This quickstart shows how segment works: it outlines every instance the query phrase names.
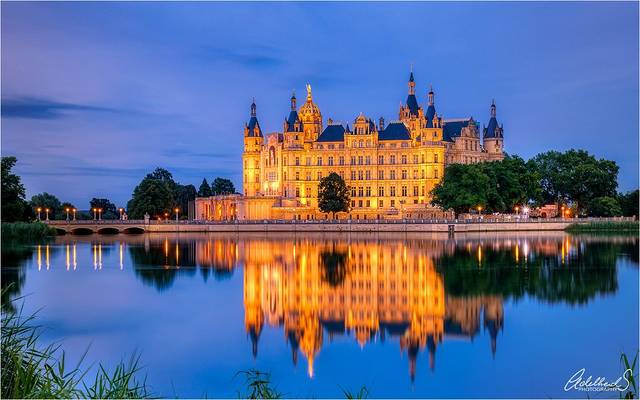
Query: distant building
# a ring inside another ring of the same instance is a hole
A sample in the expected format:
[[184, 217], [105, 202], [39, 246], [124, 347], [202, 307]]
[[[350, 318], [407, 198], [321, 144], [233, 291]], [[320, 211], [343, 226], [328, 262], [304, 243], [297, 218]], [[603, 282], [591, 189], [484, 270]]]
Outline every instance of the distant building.
[[503, 127], [497, 123], [495, 102], [491, 104], [489, 124], [482, 129], [482, 138], [477, 122], [472, 118], [446, 120], [436, 112], [433, 89], [429, 89], [426, 109], [420, 106], [416, 97], [414, 76], [411, 72], [408, 83], [408, 95], [405, 103], [399, 107], [399, 119], [386, 124], [382, 116], [377, 123], [361, 113], [351, 125], [336, 124], [329, 118], [325, 127], [320, 109], [313, 100], [311, 86], [307, 85], [306, 102], [298, 109], [295, 93], [291, 98], [289, 115], [283, 122], [282, 131], [265, 134], [258, 120], [255, 101], [251, 105], [250, 118], [244, 129], [243, 176], [243, 196], [234, 198], [200, 198], [196, 200], [196, 219], [212, 220], [237, 219], [322, 219], [328, 217], [318, 210], [318, 185], [321, 179], [335, 171], [345, 180], [351, 191], [351, 206], [350, 217], [354, 219], [420, 218], [444, 217], [443, 211], [430, 205], [430, 192], [443, 176], [445, 165], [453, 163], [473, 163], [503, 159]]

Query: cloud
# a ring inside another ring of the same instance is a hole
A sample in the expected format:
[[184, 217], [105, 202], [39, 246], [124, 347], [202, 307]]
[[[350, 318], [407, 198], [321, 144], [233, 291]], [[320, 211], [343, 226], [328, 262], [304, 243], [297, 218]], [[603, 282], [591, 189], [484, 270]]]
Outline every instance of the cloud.
[[1, 102], [1, 114], [3, 118], [47, 119], [57, 119], [65, 117], [68, 111], [109, 112], [119, 112], [121, 111], [111, 108], [54, 101], [35, 97], [20, 97], [18, 98], [3, 98]]
[[278, 67], [285, 64], [285, 58], [281, 56], [279, 51], [275, 48], [264, 46], [250, 46], [243, 49], [232, 49], [224, 48], [206, 47], [203, 54], [205, 59], [209, 61], [224, 61], [250, 68], [257, 69], [268, 69]]

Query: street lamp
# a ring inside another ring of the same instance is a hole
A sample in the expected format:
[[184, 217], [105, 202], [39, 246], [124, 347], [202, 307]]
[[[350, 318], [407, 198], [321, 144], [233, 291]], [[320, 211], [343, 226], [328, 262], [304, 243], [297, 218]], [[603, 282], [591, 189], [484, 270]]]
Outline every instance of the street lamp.
[[482, 206], [477, 206], [478, 213], [481, 214], [481, 212], [483, 208]]
[[565, 214], [565, 208], [564, 204], [561, 208], [561, 218], [563, 218]]
[[73, 211], [73, 219], [75, 222], [76, 218], [76, 210], [77, 212], [76, 208], [73, 208], [72, 213]]
[[179, 218], [179, 213], [180, 209], [179, 208], [175, 208], [174, 210], [176, 214], [176, 222], [178, 222]]
[[69, 213], [70, 209], [68, 207], [65, 209], [66, 213], [66, 220], [68, 223], [69, 219]]
[[40, 207], [37, 208], [38, 215], [38, 219], [40, 222], [41, 218], [41, 214], [42, 208]]
[[46, 217], [47, 222], [49, 219], [49, 208], [47, 208], [45, 209]]
[[515, 206], [515, 210], [517, 215], [519, 212], [519, 208], [520, 210], [519, 206]]
[[164, 214], [165, 218], [165, 220], [168, 220], [169, 213], [165, 212]]
[[97, 218], [96, 214], [97, 212], [97, 208], [93, 208], [92, 210], [94, 215], [94, 218], [92, 219], [96, 220]]
[[120, 220], [124, 219], [123, 218], [123, 208], [119, 208], [120, 216]]
[[98, 208], [98, 219], [101, 220], [101, 218], [102, 208]]

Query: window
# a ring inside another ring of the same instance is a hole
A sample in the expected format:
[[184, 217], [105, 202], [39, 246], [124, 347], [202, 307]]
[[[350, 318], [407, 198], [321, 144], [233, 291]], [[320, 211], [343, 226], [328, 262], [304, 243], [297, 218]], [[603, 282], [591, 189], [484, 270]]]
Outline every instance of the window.
[[365, 190], [365, 195], [366, 197], [370, 197], [371, 195], [371, 187], [366, 187]]
[[322, 166], [323, 165], [323, 161], [322, 157], [318, 157], [317, 160], [317, 164], [318, 166]]
[[296, 187], [295, 192], [296, 197], [300, 197], [300, 188], [298, 187]]
[[356, 171], [352, 170], [351, 173], [351, 180], [355, 180], [356, 178]]
[[370, 170], [366, 170], [365, 173], [365, 178], [366, 180], [370, 180], [371, 178], [371, 172]]
[[370, 156], [366, 156], [365, 159], [365, 163], [366, 165], [370, 165], [371, 163], [371, 158]]
[[401, 145], [402, 148], [404, 148], [408, 147], [408, 143], [407, 142], [403, 142]]
[[421, 163], [425, 163], [425, 155], [423, 152], [421, 155]]
[[381, 208], [384, 207], [384, 202], [383, 200], [379, 200], [378, 202], [378, 206]]
[[[370, 200], [366, 200], [366, 206], [367, 208], [371, 207], [371, 203]], [[366, 219], [366, 214], [365, 217]]]
[[425, 177], [425, 171], [423, 168], [421, 171], [421, 178], [424, 179]]
[[311, 165], [311, 157], [307, 157], [306, 160], [306, 165], [309, 166]]
[[363, 163], [363, 156], [358, 156], [358, 165], [362, 165]]
[[322, 178], [322, 172], [317, 172], [317, 179], [319, 182]]
[[282, 180], [286, 181], [287, 179], [287, 173], [285, 170], [284, 175], [284, 179]]
[[434, 153], [434, 163], [438, 163], [439, 162], [438, 159], [438, 153]]
[[392, 199], [391, 202], [391, 207], [395, 207], [395, 199]]
[[405, 169], [404, 168], [401, 172], [401, 179], [407, 179], [407, 170]]
[[344, 165], [344, 156], [340, 156], [339, 159], [339, 165], [342, 166]]
[[355, 165], [356, 163], [356, 158], [355, 156], [351, 156], [351, 165]]
[[378, 158], [378, 163], [379, 165], [383, 165], [384, 163], [384, 157], [383, 155], [379, 155]]
[[390, 158], [390, 164], [394, 164], [396, 163], [396, 159], [395, 155], [391, 155]]
[[415, 169], [413, 171], [413, 178], [416, 179], [418, 178], [418, 171], [419, 170]]
[[434, 170], [434, 178], [438, 178], [439, 176], [438, 170], [436, 167]]
[[378, 173], [378, 178], [379, 180], [383, 180], [384, 178], [384, 172], [383, 170], [379, 170]]
[[358, 180], [362, 180], [363, 178], [363, 171], [361, 170], [359, 171], [358, 172]]
[[355, 187], [351, 187], [351, 197], [355, 197], [356, 195], [356, 189]]
[[295, 160], [295, 165], [298, 166], [300, 165], [300, 161], [299, 157], [296, 157]]
[[309, 181], [311, 180], [311, 172], [307, 172], [306, 175], [306, 180]]
[[[391, 186], [390, 189], [390, 195], [391, 197], [395, 197], [396, 195], [396, 188], [395, 186]], [[392, 204], [393, 206], [393, 202], [392, 200]]]
[[413, 196], [418, 196], [419, 190], [418, 186], [414, 186], [413, 189]]
[[379, 186], [378, 189], [378, 196], [380, 197], [384, 197], [384, 188], [383, 186]]
[[422, 186], [421, 189], [421, 195], [424, 196], [425, 196], [425, 186]]
[[408, 186], [404, 185], [401, 188], [401, 195], [402, 197], [406, 197], [407, 195], [407, 187]]
[[404, 154], [401, 156], [401, 160], [402, 164], [407, 164], [407, 156], [408, 155]]
[[296, 182], [298, 180], [300, 180], [300, 175], [299, 171], [296, 171], [295, 174], [295, 178]]
[[352, 200], [351, 203], [351, 207], [354, 208], [355, 208], [355, 200]]
[[358, 207], [360, 207], [360, 209], [363, 205], [363, 201], [362, 200], [358, 200]]
[[413, 156], [413, 163], [416, 164], [418, 163], [418, 156], [419, 155], [415, 154]]
[[396, 179], [396, 175], [395, 172], [396, 172], [395, 170], [391, 170], [390, 173], [390, 178], [388, 178], [392, 180]]
[[329, 156], [328, 160], [328, 164], [329, 166], [333, 166], [334, 164], [334, 158], [331, 156]]
[[363, 197], [363, 187], [359, 187], [358, 190], [358, 197]]

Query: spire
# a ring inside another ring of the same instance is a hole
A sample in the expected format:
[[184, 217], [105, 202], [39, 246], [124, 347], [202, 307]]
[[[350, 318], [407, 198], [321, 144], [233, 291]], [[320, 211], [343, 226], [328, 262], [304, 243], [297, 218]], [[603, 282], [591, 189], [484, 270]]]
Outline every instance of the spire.
[[409, 88], [408, 93], [410, 95], [415, 95], [415, 83], [414, 76], [412, 70], [412, 66], [411, 69], [408, 85]]
[[490, 114], [492, 118], [495, 118], [496, 116], [496, 112], [495, 99], [492, 99], [492, 102], [490, 110]]
[[434, 94], [433, 90], [432, 85], [430, 85], [430, 89], [428, 93], [428, 105], [430, 106], [434, 105]]
[[251, 106], [251, 117], [256, 117], [256, 109], [255, 98], [253, 98]]
[[291, 98], [291, 110], [294, 111], [295, 111], [297, 107], [296, 106], [296, 102], [295, 91], [293, 91]]

